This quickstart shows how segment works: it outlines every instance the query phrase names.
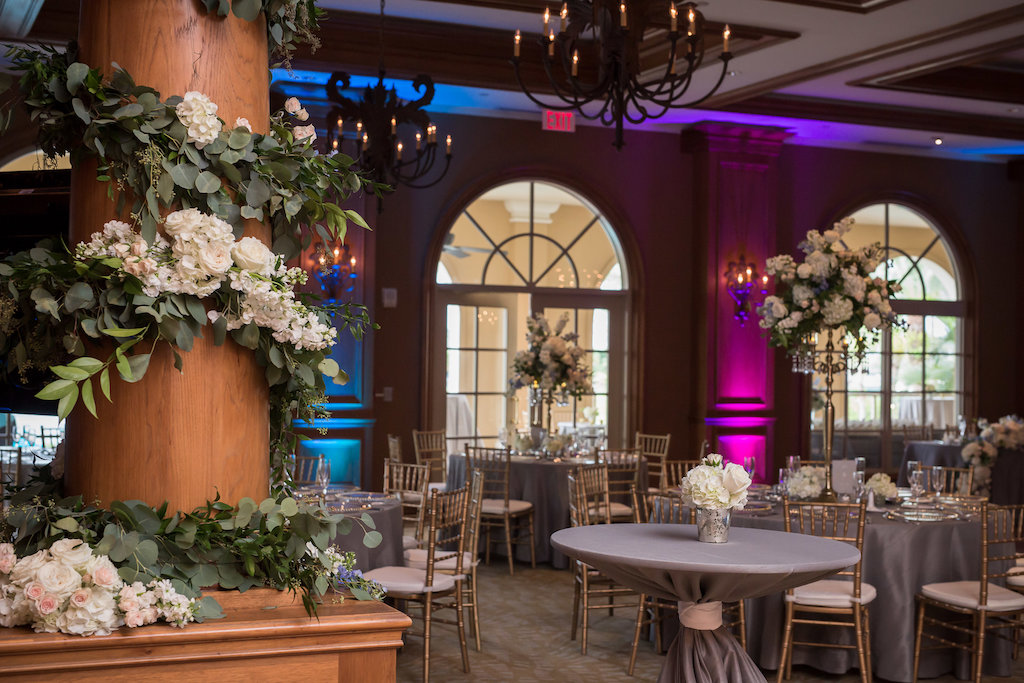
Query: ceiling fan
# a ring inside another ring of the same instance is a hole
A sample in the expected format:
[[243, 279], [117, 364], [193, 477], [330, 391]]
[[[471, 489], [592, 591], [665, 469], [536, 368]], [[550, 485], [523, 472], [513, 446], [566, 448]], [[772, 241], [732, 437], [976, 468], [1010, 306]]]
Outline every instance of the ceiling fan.
[[[453, 244], [455, 237], [454, 233], [449, 232], [445, 237], [444, 244], [442, 248], [444, 252], [457, 258], [464, 258], [469, 256], [470, 252], [487, 254], [491, 253], [494, 249], [481, 247], [463, 246], [458, 246]], [[503, 249], [501, 253], [508, 255]]]

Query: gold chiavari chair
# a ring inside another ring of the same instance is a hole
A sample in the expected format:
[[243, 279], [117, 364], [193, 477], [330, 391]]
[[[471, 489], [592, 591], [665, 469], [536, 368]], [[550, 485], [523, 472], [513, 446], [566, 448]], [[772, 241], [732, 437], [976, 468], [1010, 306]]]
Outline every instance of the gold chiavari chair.
[[389, 460], [395, 463], [399, 463], [403, 462], [401, 447], [401, 438], [397, 435], [387, 434]]
[[[427, 505], [425, 529], [426, 554], [423, 568], [407, 566], [387, 566], [374, 569], [366, 573], [366, 577], [382, 584], [387, 590], [389, 597], [422, 607], [423, 632], [406, 631], [407, 635], [424, 637], [423, 682], [428, 683], [432, 623], [456, 625], [461, 651], [463, 670], [467, 675], [470, 671], [463, 610], [464, 544], [470, 496], [467, 487], [448, 492], [432, 491]], [[455, 609], [455, 620], [438, 618], [436, 614], [445, 609]], [[440, 570], [442, 564], [453, 567], [445, 571]]]
[[319, 460], [319, 456], [305, 455], [296, 455], [295, 460], [292, 479], [296, 486], [308, 486], [316, 483], [316, 477]]
[[534, 524], [534, 507], [531, 502], [509, 498], [510, 453], [508, 449], [466, 446], [466, 472], [481, 471], [484, 476], [484, 496], [481, 521], [485, 537], [485, 562], [489, 564], [492, 540], [491, 531], [496, 528], [503, 529], [510, 575], [514, 575], [514, 559], [513, 546], [527, 543], [530, 551], [531, 567], [535, 567]]
[[[1008, 571], [1006, 582], [1007, 588], [1024, 594], [1024, 503], [1002, 506], [1010, 516], [1011, 536], [1014, 545], [1014, 556], [1013, 565]], [[1021, 639], [1024, 634], [1024, 624], [1016, 627], [1013, 639], [1013, 660], [1018, 659]]]
[[441, 486], [435, 485], [430, 487], [443, 490], [447, 474], [447, 455], [446, 434], [444, 430], [423, 431], [419, 430], [413, 430], [413, 444], [417, 464], [427, 464], [430, 468], [430, 482], [441, 482]]
[[[836, 574], [850, 579], [826, 579], [813, 582], [787, 591], [783, 644], [778, 673], [779, 682], [791, 676], [793, 646], [797, 645], [849, 649], [857, 649], [861, 680], [866, 683], [872, 680], [868, 605], [878, 594], [871, 584], [862, 581], [861, 569], [863, 557], [852, 567]], [[866, 500], [856, 503], [795, 502], [785, 498], [784, 503], [785, 531], [803, 533], [853, 544], [861, 552], [863, 548]], [[808, 624], [816, 627], [815, 631], [821, 633], [820, 626], [833, 626], [853, 629], [855, 634], [855, 646], [826, 642], [795, 641], [793, 631], [794, 624]], [[849, 616], [851, 621], [839, 620], [840, 616]], [[799, 617], [799, 613], [808, 613], [809, 617]]]
[[[633, 506], [637, 513], [637, 522], [667, 524], [695, 524], [696, 509], [686, 505], [679, 496], [662, 493], [640, 495], [634, 488], [633, 495]], [[677, 615], [677, 602], [654, 597], [646, 594], [641, 594], [629, 663], [627, 670], [628, 675], [633, 675], [640, 636], [645, 627], [653, 627], [655, 635], [655, 648], [657, 652], [662, 652], [662, 641], [661, 624], [665, 614]], [[739, 640], [742, 648], [746, 649], [745, 612], [743, 600], [732, 603], [723, 603], [723, 622]]]
[[[613, 612], [615, 597], [638, 596], [633, 590], [618, 584], [597, 570], [578, 560], [573, 560], [574, 594], [571, 639], [575, 640], [581, 621], [581, 654], [587, 654], [590, 612], [597, 609], [608, 609]], [[602, 481], [606, 482], [607, 469], [602, 465], [593, 465], [578, 468], [568, 476], [570, 519], [573, 527], [597, 523], [591, 511], [602, 497], [607, 502], [607, 489], [602, 487]], [[607, 603], [597, 604], [597, 599], [607, 598]], [[606, 515], [604, 523], [611, 523]]]
[[649, 493], [665, 489], [665, 469], [671, 434], [661, 435], [651, 435], [637, 432], [635, 436], [634, 447], [647, 462], [648, 480], [654, 484], [649, 486]]
[[427, 465], [395, 463], [385, 459], [384, 466], [384, 492], [398, 495], [401, 501], [403, 526], [411, 523], [414, 529], [413, 535], [403, 535], [403, 548], [417, 548], [422, 539], [425, 503], [428, 497], [428, 485], [429, 469]]
[[[969, 652], [972, 659], [972, 681], [980, 683], [986, 636], [990, 632], [997, 637], [1014, 638], [1024, 624], [1024, 596], [994, 582], [1008, 580], [1012, 575], [1017, 554], [1014, 542], [1014, 511], [983, 502], [981, 506], [981, 554], [979, 580], [925, 584], [916, 597], [918, 607], [914, 657], [913, 681], [917, 681], [921, 649], [959, 648]], [[939, 643], [933, 646], [922, 648], [922, 638]], [[1010, 629], [1010, 637], [999, 632], [1004, 629]], [[934, 627], [938, 632], [926, 631], [926, 626]]]
[[[636, 449], [618, 449], [616, 450], [598, 450], [596, 454], [596, 463], [605, 465], [607, 469], [607, 474], [606, 478], [609, 497], [609, 512], [612, 522], [628, 522], [633, 521], [635, 512], [631, 506], [630, 490], [635, 486], [639, 487], [639, 480], [640, 452]], [[603, 512], [599, 508], [598, 515]]]
[[679, 488], [681, 481], [689, 470], [700, 464], [700, 460], [676, 460], [674, 461], [668, 461], [665, 468], [664, 485], [665, 490], [674, 490]]
[[943, 484], [942, 493], [956, 495], [970, 495], [972, 491], [974, 470], [973, 466], [965, 467], [942, 467], [923, 465], [919, 464], [918, 469], [926, 474], [927, 478], [926, 482], [929, 493], [935, 490], [933, 483], [933, 477], [937, 476], [941, 477]]
[[[479, 538], [483, 493], [484, 474], [478, 471], [472, 473], [469, 485], [469, 499], [467, 507], [467, 515], [463, 556], [463, 571], [468, 571], [467, 579], [462, 582], [463, 600], [463, 607], [469, 614], [467, 621], [470, 630], [474, 637], [477, 651], [482, 651], [479, 622], [477, 595], [477, 568], [479, 564]], [[426, 569], [427, 552], [424, 548], [406, 549], [404, 553], [406, 566]], [[451, 575], [455, 570], [454, 557], [435, 563], [435, 568]]]

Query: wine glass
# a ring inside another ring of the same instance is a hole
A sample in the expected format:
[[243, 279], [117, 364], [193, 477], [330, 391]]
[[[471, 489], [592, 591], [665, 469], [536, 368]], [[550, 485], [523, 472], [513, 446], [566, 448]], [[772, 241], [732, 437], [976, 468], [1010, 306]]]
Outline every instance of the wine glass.
[[744, 469], [750, 478], [753, 479], [756, 467], [756, 458], [752, 456], [745, 456], [743, 460], [743, 465]]
[[855, 471], [864, 473], [866, 469], [866, 457], [854, 457], [855, 467]]
[[324, 502], [326, 498], [327, 490], [331, 482], [331, 473], [330, 462], [322, 453], [318, 460], [316, 474], [316, 481], [321, 493], [321, 501]]
[[790, 473], [795, 473], [800, 469], [801, 465], [801, 457], [798, 455], [792, 455], [787, 457], [787, 463], [788, 469]]
[[909, 471], [909, 476], [911, 499], [916, 502], [917, 502], [925, 490], [924, 481], [924, 472], [916, 469], [910, 472]]
[[788, 468], [779, 468], [778, 473], [777, 495], [782, 496], [787, 495], [788, 491], [787, 483], [789, 474]]
[[931, 487], [935, 495], [940, 497], [944, 492], [944, 471], [942, 466], [933, 466], [930, 473], [930, 481]]
[[859, 502], [864, 494], [865, 486], [865, 481], [864, 477], [865, 473], [863, 470], [858, 470], [853, 473], [853, 490], [854, 500]]

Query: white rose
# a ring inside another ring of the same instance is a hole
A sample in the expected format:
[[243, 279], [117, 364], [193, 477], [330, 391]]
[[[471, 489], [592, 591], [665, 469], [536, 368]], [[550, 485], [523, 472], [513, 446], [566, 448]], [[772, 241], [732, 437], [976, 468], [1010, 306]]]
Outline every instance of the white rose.
[[237, 117], [234, 124], [234, 128], [243, 128], [252, 133], [252, 128], [250, 123], [247, 119], [242, 117]]
[[64, 563], [77, 570], [82, 569], [89, 561], [93, 557], [93, 553], [88, 544], [81, 540], [77, 539], [60, 539], [52, 544], [49, 551], [53, 558]]
[[810, 278], [813, 273], [813, 269], [810, 265], [806, 263], [802, 263], [797, 267], [796, 272], [797, 276], [801, 279], [806, 279]]
[[297, 119], [301, 121], [305, 121], [309, 118], [307, 110], [305, 108], [301, 108], [294, 113], [294, 114]]
[[294, 114], [302, 108], [301, 104], [297, 98], [293, 97], [290, 97], [285, 101], [284, 106], [286, 111], [291, 114]]
[[41, 567], [51, 560], [48, 551], [44, 550], [40, 550], [33, 554], [20, 559], [10, 573], [10, 580], [14, 584], [22, 587], [35, 578], [35, 576]]
[[743, 467], [735, 463], [730, 463], [725, 466], [722, 478], [723, 485], [732, 494], [737, 494], [746, 491], [752, 483], [751, 479]]
[[55, 595], [62, 600], [81, 587], [82, 583], [80, 574], [68, 565], [58, 561], [52, 561], [44, 564], [39, 570], [36, 577], [39, 583], [49, 592]]
[[173, 237], [180, 237], [184, 239], [190, 239], [194, 233], [196, 228], [203, 220], [203, 215], [198, 209], [190, 208], [173, 212], [167, 215], [164, 220], [164, 231]]
[[199, 251], [198, 258], [199, 265], [204, 272], [212, 276], [222, 274], [228, 270], [232, 264], [230, 249], [226, 245], [219, 243], [212, 243], [203, 246]]
[[825, 241], [830, 244], [837, 242], [840, 238], [839, 232], [835, 230], [826, 230], [822, 235]]
[[236, 265], [245, 270], [255, 271], [267, 275], [275, 263], [275, 257], [273, 253], [262, 241], [254, 237], [244, 237], [231, 247], [230, 253]]
[[123, 585], [116, 568], [106, 555], [101, 555], [93, 558], [86, 567], [86, 571], [91, 575], [93, 583], [97, 586], [107, 589], [111, 589], [115, 588], [119, 591]]

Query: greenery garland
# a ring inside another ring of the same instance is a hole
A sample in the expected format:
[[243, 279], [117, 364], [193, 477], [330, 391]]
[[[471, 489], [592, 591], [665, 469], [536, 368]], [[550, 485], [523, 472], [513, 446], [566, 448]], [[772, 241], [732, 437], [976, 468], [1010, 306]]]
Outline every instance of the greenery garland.
[[265, 14], [267, 23], [268, 50], [271, 56], [280, 58], [285, 66], [290, 66], [290, 59], [297, 45], [301, 43], [309, 44], [314, 51], [320, 44], [316, 34], [319, 19], [324, 15], [324, 11], [316, 7], [316, 0], [229, 0], [200, 0], [206, 11], [223, 17], [228, 15], [229, 11], [243, 20], [252, 21], [256, 19], [261, 11]]
[[[332, 539], [361, 525], [366, 547], [377, 547], [383, 538], [366, 512], [358, 518], [329, 513], [324, 507], [308, 505], [282, 493], [259, 503], [244, 497], [235, 508], [218, 499], [190, 512], [168, 512], [166, 503], [157, 509], [138, 501], [114, 501], [108, 510], [84, 503], [80, 496], [63, 498], [48, 465], [25, 487], [6, 497], [10, 508], [0, 522], [0, 542], [12, 542], [19, 556], [28, 556], [64, 538], [81, 539], [94, 548], [96, 554], [110, 557], [123, 581], [148, 583], [152, 579], [169, 579], [180, 594], [199, 600], [203, 588], [214, 586], [242, 591], [264, 585], [301, 594], [302, 603], [310, 616], [316, 613], [316, 604], [333, 587], [348, 589], [357, 599], [382, 599], [384, 588], [353, 570], [354, 554], [345, 553], [338, 578], [328, 576]], [[199, 604], [198, 619], [221, 617], [221, 608], [215, 599], [206, 596]]]

